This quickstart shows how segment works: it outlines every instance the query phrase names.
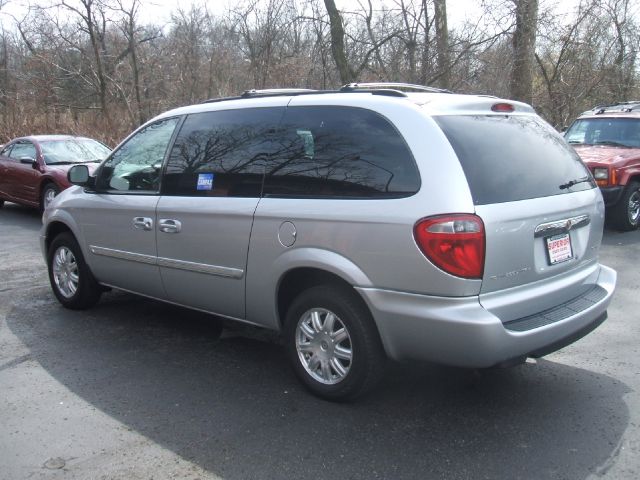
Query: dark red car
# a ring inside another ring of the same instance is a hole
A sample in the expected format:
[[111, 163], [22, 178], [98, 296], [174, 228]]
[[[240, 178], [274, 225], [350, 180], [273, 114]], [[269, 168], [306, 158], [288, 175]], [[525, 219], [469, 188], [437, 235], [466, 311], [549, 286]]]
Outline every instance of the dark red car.
[[634, 230], [640, 227], [640, 102], [622, 102], [610, 105], [599, 106], [580, 115], [565, 133], [565, 138], [574, 148], [591, 171], [602, 192], [606, 208], [607, 221], [617, 229], [624, 231]]
[[94, 170], [101, 161], [109, 155], [110, 149], [103, 144], [90, 138], [65, 135], [39, 135], [17, 138], [5, 145], [0, 152], [0, 208], [6, 200], [13, 202], [44, 209], [59, 192], [69, 187], [67, 172], [70, 167], [78, 163], [89, 163], [90, 172]]

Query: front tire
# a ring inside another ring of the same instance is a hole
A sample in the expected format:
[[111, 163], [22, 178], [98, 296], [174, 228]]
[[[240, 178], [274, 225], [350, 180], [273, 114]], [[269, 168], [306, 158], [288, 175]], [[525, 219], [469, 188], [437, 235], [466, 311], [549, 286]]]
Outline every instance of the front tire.
[[48, 251], [47, 260], [50, 281], [52, 289], [57, 299], [64, 307], [75, 310], [86, 309], [94, 305], [99, 300], [102, 290], [100, 286], [96, 281], [84, 259], [82, 252], [75, 238], [69, 233], [62, 233], [54, 238]]
[[370, 313], [354, 291], [329, 285], [323, 285], [310, 288], [302, 292], [293, 302], [287, 312], [285, 327], [285, 333], [288, 355], [296, 375], [309, 390], [318, 396], [333, 401], [342, 401], [351, 400], [371, 390], [383, 375], [386, 359], [378, 333]]
[[54, 183], [49, 183], [43, 188], [42, 192], [40, 204], [40, 211], [44, 211], [53, 200], [60, 190]]
[[622, 231], [631, 231], [637, 229], [640, 224], [640, 183], [636, 182], [630, 182], [625, 189], [617, 205], [613, 208], [612, 215], [612, 223], [615, 228]]

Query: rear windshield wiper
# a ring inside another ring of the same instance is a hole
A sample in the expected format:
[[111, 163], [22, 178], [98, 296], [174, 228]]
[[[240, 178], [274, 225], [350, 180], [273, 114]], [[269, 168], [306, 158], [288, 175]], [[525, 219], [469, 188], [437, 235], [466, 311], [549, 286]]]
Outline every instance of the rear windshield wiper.
[[562, 189], [567, 189], [575, 185], [582, 183], [591, 182], [591, 178], [590, 176], [586, 176], [578, 179], [572, 180], [568, 182], [560, 185], [559, 188]]

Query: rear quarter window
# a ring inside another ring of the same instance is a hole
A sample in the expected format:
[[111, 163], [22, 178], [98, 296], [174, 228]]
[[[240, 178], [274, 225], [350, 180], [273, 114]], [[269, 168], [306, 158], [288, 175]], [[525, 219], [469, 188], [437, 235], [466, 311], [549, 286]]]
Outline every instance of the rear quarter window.
[[269, 196], [331, 198], [395, 198], [413, 195], [420, 187], [420, 176], [412, 154], [403, 137], [387, 119], [372, 111], [360, 108], [339, 106], [298, 106], [288, 108], [279, 128], [279, 147], [266, 164], [264, 193]]
[[[527, 115], [457, 115], [434, 117], [454, 149], [466, 176], [475, 205], [481, 205], [508, 202], [562, 194], [594, 188], [595, 184], [588, 170], [575, 152], [553, 128], [537, 116]], [[559, 188], [570, 181], [587, 178], [586, 182], [578, 183], [570, 188]]]

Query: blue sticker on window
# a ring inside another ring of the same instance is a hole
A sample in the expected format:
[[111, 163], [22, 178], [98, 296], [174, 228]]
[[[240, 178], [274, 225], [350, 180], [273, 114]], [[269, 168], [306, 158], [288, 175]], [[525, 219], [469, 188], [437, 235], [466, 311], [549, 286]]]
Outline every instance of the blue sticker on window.
[[201, 173], [198, 175], [197, 186], [197, 190], [213, 190], [214, 173]]

